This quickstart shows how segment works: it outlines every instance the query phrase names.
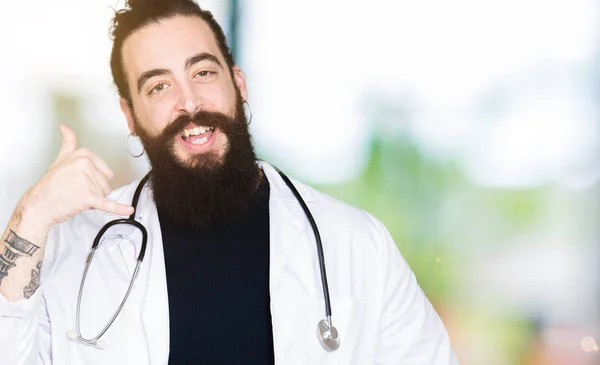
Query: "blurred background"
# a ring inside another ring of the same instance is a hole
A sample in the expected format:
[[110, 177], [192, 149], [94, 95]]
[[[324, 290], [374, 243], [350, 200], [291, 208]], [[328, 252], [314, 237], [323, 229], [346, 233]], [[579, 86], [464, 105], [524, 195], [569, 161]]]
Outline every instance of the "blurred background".
[[[259, 156], [317, 188], [376, 215], [388, 227], [422, 287], [444, 321], [462, 365], [600, 364], [596, 340], [600, 341], [599, 260], [600, 115], [599, 4], [597, 0], [403, 0], [337, 1], [199, 0], [200, 5], [212, 11], [226, 31], [237, 62], [246, 73], [253, 117], [251, 128]], [[131, 158], [124, 147], [128, 132], [109, 70], [110, 42], [108, 26], [115, 9], [122, 8], [123, 0], [3, 1], [0, 28], [0, 116], [0, 125], [4, 143], [0, 144], [0, 222], [7, 222], [19, 197], [42, 176], [61, 146], [58, 123], [66, 123], [77, 132], [81, 145], [92, 149], [115, 170], [114, 188], [141, 176], [148, 168], [146, 161]]]

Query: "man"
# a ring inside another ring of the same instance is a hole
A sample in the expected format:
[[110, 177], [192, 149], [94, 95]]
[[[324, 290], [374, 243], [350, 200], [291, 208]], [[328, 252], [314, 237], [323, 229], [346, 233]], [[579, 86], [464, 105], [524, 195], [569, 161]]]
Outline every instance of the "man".
[[[136, 182], [112, 192], [107, 181], [114, 175], [107, 165], [89, 150], [78, 148], [75, 134], [66, 126], [61, 126], [63, 137], [61, 152], [44, 177], [21, 198], [0, 242], [0, 364], [436, 364], [457, 364], [443, 325], [383, 225], [369, 214], [346, 205], [295, 181], [294, 185], [314, 217], [321, 236], [332, 311], [331, 323], [325, 320], [324, 288], [314, 234], [300, 202], [277, 171], [266, 163], [257, 161], [251, 144], [243, 104], [248, 98], [244, 74], [234, 63], [222, 31], [210, 13], [202, 10], [190, 0], [132, 0], [114, 16], [111, 68], [131, 134], [140, 138], [152, 166], [148, 182]], [[138, 270], [136, 266], [144, 235], [132, 225], [115, 225], [98, 242], [100, 248], [88, 257], [90, 246], [103, 226], [114, 219], [131, 215], [148, 230], [146, 252]], [[85, 285], [80, 292], [81, 276], [85, 275]], [[124, 295], [128, 299], [118, 313]]]

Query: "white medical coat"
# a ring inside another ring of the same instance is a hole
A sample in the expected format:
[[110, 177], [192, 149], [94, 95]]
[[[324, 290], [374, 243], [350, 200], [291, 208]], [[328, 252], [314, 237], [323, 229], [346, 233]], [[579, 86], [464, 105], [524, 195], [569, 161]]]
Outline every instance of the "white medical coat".
[[[342, 203], [299, 182], [293, 181], [315, 218], [321, 233], [332, 305], [332, 321], [339, 331], [341, 345], [338, 351], [327, 352], [317, 338], [317, 323], [326, 316], [316, 247], [312, 229], [295, 197], [272, 166], [260, 163], [270, 184], [270, 289], [275, 361], [277, 365], [310, 364], [452, 365], [458, 364], [442, 322], [418, 285], [414, 276], [383, 224], [370, 214]], [[32, 364], [81, 365], [110, 364], [167, 364], [169, 355], [169, 314], [167, 288], [161, 233], [157, 212], [147, 187], [143, 189], [136, 213], [136, 219], [146, 226], [149, 234], [147, 252], [131, 294], [120, 315], [103, 337], [108, 346], [104, 350], [69, 339], [65, 333], [75, 327], [77, 297], [86, 259], [95, 236], [102, 226], [117, 217], [100, 211], [86, 211], [52, 228], [47, 243], [42, 270], [41, 286], [31, 298], [10, 303], [0, 294], [0, 365]], [[113, 314], [123, 297], [134, 269], [142, 236], [134, 227], [121, 225], [111, 230], [94, 257], [86, 282], [81, 309], [81, 328], [83, 337], [90, 338], [96, 336]], [[130, 205], [138, 181], [113, 192], [109, 198]], [[207, 335], [211, 335], [210, 329], [198, 328]]]

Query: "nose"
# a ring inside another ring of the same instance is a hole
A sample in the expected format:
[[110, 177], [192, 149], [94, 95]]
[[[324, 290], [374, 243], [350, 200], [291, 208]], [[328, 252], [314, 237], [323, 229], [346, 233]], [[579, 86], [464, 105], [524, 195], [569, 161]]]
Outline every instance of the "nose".
[[180, 85], [180, 90], [179, 99], [176, 106], [177, 110], [182, 113], [186, 113], [191, 115], [195, 113], [199, 108], [202, 104], [201, 98], [188, 83], [184, 83]]

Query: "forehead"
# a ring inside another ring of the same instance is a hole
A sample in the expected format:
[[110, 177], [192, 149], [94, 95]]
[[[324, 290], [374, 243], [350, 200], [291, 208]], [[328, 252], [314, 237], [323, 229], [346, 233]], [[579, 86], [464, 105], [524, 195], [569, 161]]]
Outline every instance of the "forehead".
[[199, 53], [206, 52], [213, 54], [224, 64], [225, 64], [214, 35], [208, 24], [198, 16], [176, 16], [171, 18], [164, 19], [156, 23], [152, 23], [132, 33], [124, 42], [122, 52], [123, 62], [128, 77], [135, 77], [145, 71], [158, 68], [166, 68], [170, 69], [183, 68], [186, 58]]

